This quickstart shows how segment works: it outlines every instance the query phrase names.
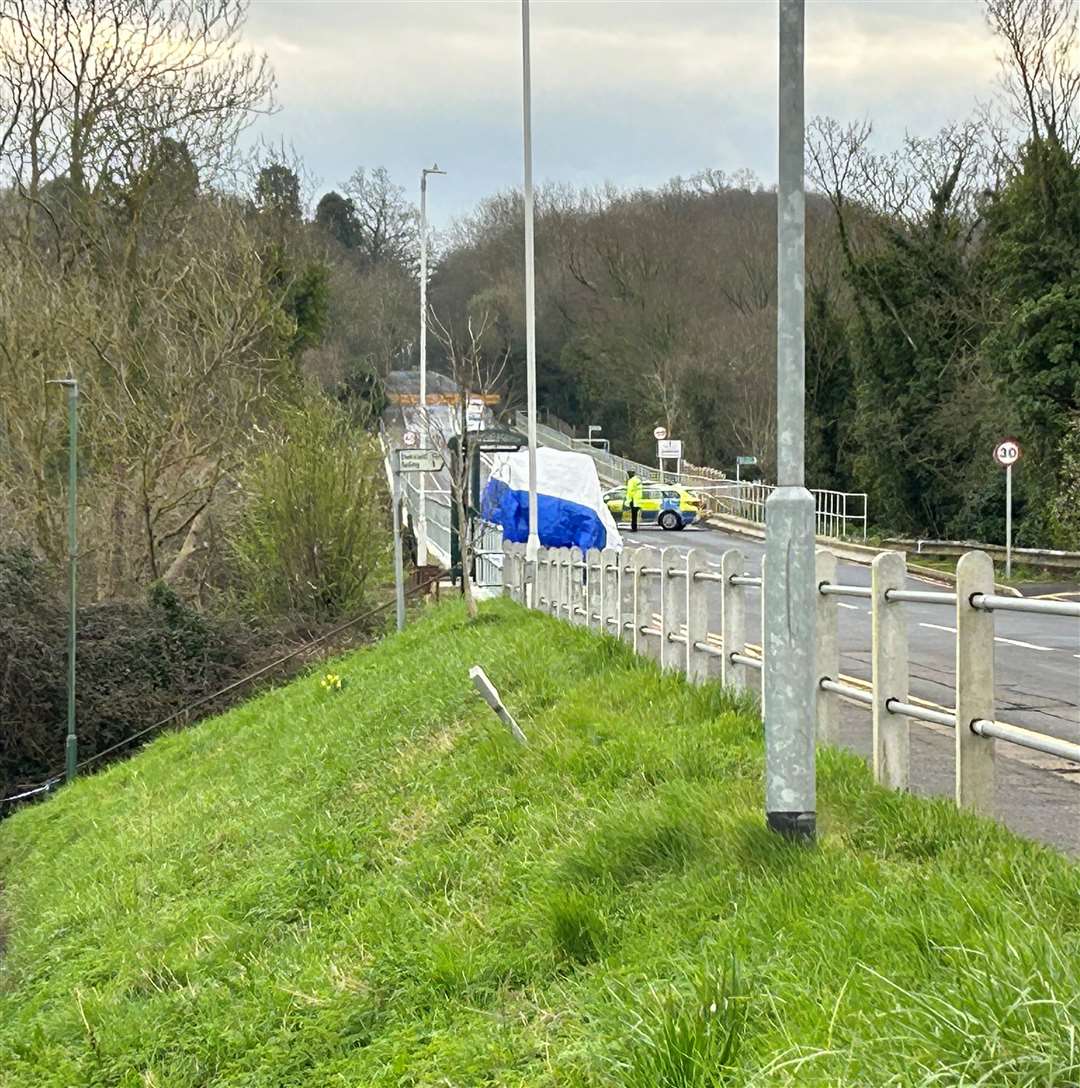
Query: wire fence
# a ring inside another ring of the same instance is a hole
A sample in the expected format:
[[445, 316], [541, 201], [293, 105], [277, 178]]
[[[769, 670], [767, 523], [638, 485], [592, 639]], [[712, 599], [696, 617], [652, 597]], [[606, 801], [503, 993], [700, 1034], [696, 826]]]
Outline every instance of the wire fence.
[[[395, 604], [392, 598], [359, 615], [306, 642], [270, 663], [193, 702], [158, 721], [137, 731], [77, 763], [76, 770], [84, 771], [147, 736], [179, 721], [188, 722], [193, 712], [267, 675], [279, 670], [282, 666], [342, 633], [386, 611]], [[17, 793], [0, 797], [0, 818], [6, 817], [16, 805], [50, 793], [62, 785], [65, 779], [64, 769], [58, 768], [37, 785], [23, 788]], [[437, 575], [409, 588], [406, 595], [411, 596], [421, 593], [439, 579]]]

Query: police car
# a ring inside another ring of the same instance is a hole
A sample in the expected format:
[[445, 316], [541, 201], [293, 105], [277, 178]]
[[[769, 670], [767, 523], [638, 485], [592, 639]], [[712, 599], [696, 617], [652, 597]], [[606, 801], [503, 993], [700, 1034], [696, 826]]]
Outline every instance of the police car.
[[[679, 485], [643, 481], [641, 501], [638, 506], [638, 524], [643, 525], [656, 524], [666, 530], [680, 530], [693, 523], [699, 516], [699, 508], [696, 498], [686, 489]], [[628, 525], [630, 521], [630, 511], [625, 501], [627, 489], [623, 486], [607, 491], [602, 498], [618, 525]]]

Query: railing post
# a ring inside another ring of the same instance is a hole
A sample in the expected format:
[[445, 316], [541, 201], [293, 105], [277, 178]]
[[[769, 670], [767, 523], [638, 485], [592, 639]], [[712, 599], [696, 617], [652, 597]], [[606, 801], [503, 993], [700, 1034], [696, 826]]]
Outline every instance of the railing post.
[[603, 631], [602, 578], [602, 567], [601, 552], [595, 548], [590, 548], [585, 556], [587, 581], [585, 594], [586, 610], [585, 625], [591, 630]]
[[988, 816], [994, 815], [996, 740], [979, 736], [970, 728], [973, 720], [994, 720], [994, 618], [992, 612], [974, 608], [971, 603], [973, 595], [995, 593], [993, 562], [985, 552], [977, 551], [964, 554], [957, 563], [956, 666], [955, 794], [957, 805]]
[[[818, 744], [833, 744], [837, 738], [838, 716], [838, 696], [820, 689], [820, 681], [825, 678], [840, 682], [838, 624], [838, 609], [835, 597], [821, 593], [819, 588], [816, 606], [816, 666], [819, 685], [816, 696], [816, 735]], [[815, 559], [816, 584], [835, 583], [836, 578], [837, 560], [834, 554], [824, 549], [818, 549]]]
[[686, 675], [691, 683], [701, 684], [715, 675], [717, 659], [695, 648], [695, 643], [706, 643], [709, 627], [709, 605], [714, 596], [711, 588], [717, 583], [697, 579], [696, 574], [711, 570], [704, 554], [697, 549], [691, 548], [686, 554], [685, 604], [684, 613], [686, 617]]
[[745, 653], [745, 588], [731, 584], [731, 576], [743, 573], [743, 557], [740, 549], [731, 549], [724, 552], [721, 560], [722, 594], [721, 632], [723, 653], [722, 664], [722, 683], [726, 686], [739, 689], [747, 687], [746, 668], [731, 661], [731, 653]]
[[642, 634], [641, 630], [647, 610], [647, 602], [645, 590], [647, 578], [641, 574], [641, 568], [646, 565], [649, 549], [642, 547], [635, 548], [631, 561], [631, 584], [632, 620], [633, 624], [631, 641], [634, 652], [639, 655], [645, 651], [644, 643], [647, 637]]
[[600, 629], [603, 634], [619, 636], [613, 621], [617, 611], [618, 585], [618, 570], [616, 565], [619, 561], [619, 553], [611, 547], [607, 547], [600, 552], [601, 571], [600, 584], [600, 610], [601, 616]]
[[672, 570], [685, 569], [685, 559], [680, 549], [670, 547], [660, 549], [661, 581], [661, 633], [660, 662], [663, 669], [683, 670], [686, 662], [685, 649], [671, 637], [680, 634], [685, 630], [685, 614], [686, 596], [683, 577], [671, 574]]
[[[659, 629], [660, 635], [651, 634], [645, 637], [643, 652], [662, 665], [663, 661], [664, 600], [663, 585], [665, 578], [663, 571], [664, 548], [650, 547], [642, 549], [646, 554], [645, 567], [655, 570], [661, 570], [660, 574], [645, 575], [642, 579], [640, 585], [641, 596], [644, 603], [642, 624], [653, 630]], [[659, 615], [659, 624], [655, 622]]]
[[[575, 546], [569, 550], [570, 596], [569, 618], [572, 624], [587, 626], [588, 621], [587, 610], [588, 603], [587, 588], [585, 582], [585, 571], [583, 570], [584, 554], [579, 547]], [[579, 609], [584, 613], [579, 615]]]
[[872, 564], [872, 608], [873, 766], [876, 781], [893, 789], [907, 791], [909, 784], [910, 723], [906, 716], [889, 713], [889, 700], [908, 702], [909, 689], [907, 617], [902, 603], [887, 601], [886, 591], [903, 588], [906, 580], [906, 559], [900, 552], [884, 552], [875, 557]]

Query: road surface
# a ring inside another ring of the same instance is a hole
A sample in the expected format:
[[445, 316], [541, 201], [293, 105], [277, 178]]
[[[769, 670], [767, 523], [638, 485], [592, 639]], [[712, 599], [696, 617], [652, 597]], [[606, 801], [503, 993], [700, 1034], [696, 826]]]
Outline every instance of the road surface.
[[[1071, 618], [1000, 612], [995, 614], [996, 651], [995, 662], [996, 718], [1080, 743], [1080, 621]], [[999, 742], [998, 810], [1005, 822], [1016, 830], [1080, 855], [1080, 766]], [[904, 603], [909, 625], [910, 692], [950, 711], [954, 705], [955, 616], [953, 607]], [[953, 788], [953, 731], [913, 721], [911, 778], [914, 793], [951, 795]], [[718, 562], [724, 550], [739, 548], [745, 557], [747, 573], [758, 574], [765, 543], [702, 526], [671, 534], [655, 528], [623, 536], [627, 544], [699, 549]], [[871, 626], [869, 602], [860, 598], [838, 599], [842, 673], [869, 681]], [[871, 738], [870, 709], [843, 702], [841, 743], [869, 757]], [[870, 568], [864, 565], [840, 561], [837, 578], [843, 584], [870, 586]], [[750, 642], [760, 641], [760, 592], [750, 587], [747, 622]], [[909, 578], [910, 588], [928, 588], [925, 579]]]

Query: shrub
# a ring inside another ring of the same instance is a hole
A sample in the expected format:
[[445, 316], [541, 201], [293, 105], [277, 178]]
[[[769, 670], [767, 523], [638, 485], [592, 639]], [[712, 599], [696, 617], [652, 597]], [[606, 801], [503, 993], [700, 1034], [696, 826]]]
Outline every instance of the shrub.
[[387, 564], [389, 539], [384, 475], [379, 447], [373, 436], [353, 426], [341, 407], [314, 396], [304, 406], [287, 414], [281, 426], [268, 436], [261, 436], [259, 451], [242, 479], [246, 500], [230, 537], [230, 549], [240, 602], [255, 614], [295, 616], [324, 621], [363, 610], [370, 576]]
[[[226, 632], [182, 603], [170, 587], [159, 584], [151, 588], [145, 601], [113, 601], [79, 607], [77, 617], [77, 654], [76, 715], [80, 758], [91, 756], [145, 728], [237, 677], [245, 663]], [[67, 612], [62, 586], [51, 584], [43, 566], [24, 551], [0, 552], [0, 710], [0, 798], [17, 785], [38, 782], [63, 767], [66, 726]]]

